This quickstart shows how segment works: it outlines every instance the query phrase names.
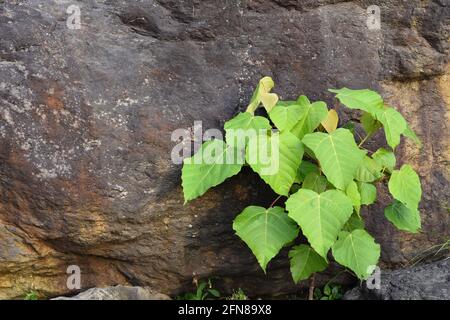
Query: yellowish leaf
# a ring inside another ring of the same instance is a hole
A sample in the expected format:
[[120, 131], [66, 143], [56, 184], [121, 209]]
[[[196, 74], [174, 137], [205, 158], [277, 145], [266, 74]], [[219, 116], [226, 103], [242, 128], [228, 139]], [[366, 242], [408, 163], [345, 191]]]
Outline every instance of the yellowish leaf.
[[265, 77], [260, 80], [258, 85], [251, 99], [250, 103], [247, 108], [247, 112], [253, 114], [260, 104], [261, 102], [266, 109], [269, 113], [277, 103], [279, 99], [275, 93], [269, 93], [274, 86], [274, 82], [271, 77]]
[[267, 112], [270, 112], [276, 104], [277, 103], [279, 98], [278, 98], [277, 94], [273, 93], [263, 93], [261, 96], [261, 101]]
[[339, 118], [337, 112], [333, 109], [332, 109], [328, 111], [328, 113], [327, 118], [321, 122], [322, 125], [328, 133], [330, 133], [336, 130], [338, 124]]

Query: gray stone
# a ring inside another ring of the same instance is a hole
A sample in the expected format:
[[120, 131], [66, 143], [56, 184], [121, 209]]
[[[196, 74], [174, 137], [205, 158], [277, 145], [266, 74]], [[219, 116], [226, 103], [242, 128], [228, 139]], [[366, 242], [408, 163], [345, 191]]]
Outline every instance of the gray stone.
[[100, 288], [92, 288], [80, 293], [75, 296], [69, 297], [58, 297], [51, 300], [170, 300], [171, 298], [164, 294], [156, 293], [149, 288], [145, 287], [130, 287], [118, 285], [119, 286]]
[[444, 260], [432, 263], [381, 273], [381, 284], [380, 289], [369, 290], [365, 283], [347, 292], [342, 299], [347, 300], [450, 300], [450, 258]]

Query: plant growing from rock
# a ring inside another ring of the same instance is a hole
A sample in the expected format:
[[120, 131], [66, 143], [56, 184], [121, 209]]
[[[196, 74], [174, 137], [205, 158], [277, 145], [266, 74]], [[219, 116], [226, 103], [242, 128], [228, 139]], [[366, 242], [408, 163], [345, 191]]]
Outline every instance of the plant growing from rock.
[[[336, 262], [349, 269], [360, 279], [368, 279], [380, 257], [380, 246], [364, 228], [364, 221], [360, 213], [361, 207], [374, 203], [377, 197], [376, 183], [386, 183], [394, 201], [384, 209], [385, 217], [400, 230], [415, 233], [422, 227], [418, 207], [421, 197], [421, 184], [417, 174], [408, 163], [397, 169], [394, 151], [403, 135], [412, 139], [420, 146], [420, 141], [401, 114], [393, 108], [386, 105], [379, 94], [371, 90], [329, 89], [341, 103], [351, 109], [361, 110], [360, 124], [366, 135], [356, 143], [354, 127], [346, 125], [337, 129], [339, 120], [337, 112], [321, 101], [312, 102], [303, 94], [295, 101], [280, 101], [275, 93], [271, 93], [274, 83], [271, 78], [266, 77], [260, 80], [246, 111], [239, 114], [224, 124], [226, 142], [216, 139], [205, 142], [194, 156], [183, 161], [182, 182], [185, 201], [190, 201], [202, 195], [210, 188], [237, 174], [246, 162], [279, 196], [269, 207], [249, 206], [236, 216], [233, 223], [233, 229], [252, 251], [264, 272], [268, 264], [284, 246], [292, 245], [289, 254], [292, 277], [296, 283], [326, 269], [330, 258], [330, 250]], [[372, 152], [363, 147], [364, 143], [382, 128], [390, 149], [381, 148]], [[310, 244], [291, 245], [299, 236], [300, 229]], [[261, 105], [266, 109], [268, 118], [254, 113]], [[285, 197], [284, 207], [274, 205]], [[276, 167], [271, 173], [268, 167]]]
[[24, 297], [24, 300], [38, 300], [39, 298], [39, 296], [37, 292], [32, 290], [32, 291], [27, 292]]
[[245, 293], [240, 287], [237, 291], [235, 290], [233, 290], [233, 292], [231, 296], [226, 299], [228, 300], [249, 300], [249, 299]]
[[207, 282], [202, 280], [198, 283], [196, 281], [197, 289], [195, 293], [187, 293], [183, 295], [176, 297], [177, 300], [206, 300], [212, 298], [220, 298], [220, 292], [217, 290], [213, 288], [211, 279], [210, 280], [209, 278]]
[[337, 300], [341, 298], [342, 296], [341, 287], [338, 285], [328, 284], [328, 283], [324, 286], [323, 291], [318, 288], [317, 287], [314, 291], [314, 298], [317, 300]]

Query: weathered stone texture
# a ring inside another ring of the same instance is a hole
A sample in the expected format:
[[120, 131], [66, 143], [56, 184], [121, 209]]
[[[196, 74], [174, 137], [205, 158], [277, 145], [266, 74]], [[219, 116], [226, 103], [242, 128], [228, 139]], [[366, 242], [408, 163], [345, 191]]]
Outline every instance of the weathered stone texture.
[[[410, 267], [389, 272], [381, 272], [380, 277], [379, 289], [374, 286], [369, 289], [365, 283], [347, 292], [342, 299], [347, 300], [450, 300], [450, 258], [440, 261], [413, 267]], [[376, 284], [373, 281], [372, 285]]]
[[[294, 291], [286, 263], [286, 253], [270, 264], [267, 276], [260, 270], [250, 252], [232, 232], [231, 221], [249, 203], [268, 205], [275, 195], [248, 170], [188, 205], [184, 205], [180, 185], [180, 166], [171, 163], [171, 134], [174, 129], [192, 127], [194, 120], [202, 120], [204, 129], [221, 127], [225, 121], [244, 108], [258, 79], [264, 75], [272, 76], [277, 84], [276, 91], [284, 98], [295, 98], [299, 93], [334, 104], [327, 89], [331, 87], [371, 88], [382, 91], [387, 100], [402, 111], [424, 142], [423, 150], [418, 150], [409, 143], [398, 149], [402, 161], [411, 161], [423, 180], [424, 197], [421, 206], [423, 233], [411, 236], [394, 230], [383, 218], [382, 208], [390, 200], [382, 189], [380, 204], [365, 212], [369, 229], [383, 247], [382, 260], [388, 266], [400, 266], [421, 250], [449, 239], [449, 104], [449, 0], [375, 1], [382, 9], [382, 30], [369, 30], [366, 25], [366, 9], [374, 1], [214, 0], [100, 1], [0, 0], [0, 297], [16, 297], [33, 288], [49, 296], [68, 293], [65, 270], [70, 263], [81, 266], [83, 287], [123, 284], [155, 287], [159, 292], [174, 294], [191, 287], [192, 277], [219, 276], [225, 289], [241, 287], [249, 292], [261, 295]], [[66, 9], [71, 3], [81, 7], [81, 30], [68, 30]], [[379, 136], [373, 147], [381, 145], [384, 137]]]

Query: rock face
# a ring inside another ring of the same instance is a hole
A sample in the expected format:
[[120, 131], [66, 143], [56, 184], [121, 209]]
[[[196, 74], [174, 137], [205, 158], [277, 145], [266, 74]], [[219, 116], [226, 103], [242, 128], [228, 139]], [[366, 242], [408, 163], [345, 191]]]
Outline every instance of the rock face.
[[442, 261], [436, 262], [415, 267], [396, 270], [391, 272], [381, 273], [380, 289], [368, 290], [365, 284], [349, 291], [344, 295], [343, 299], [348, 300], [450, 300], [450, 258]]
[[149, 288], [145, 287], [135, 287], [123, 286], [119, 285], [117, 286], [113, 286], [102, 288], [92, 288], [85, 291], [75, 296], [71, 297], [58, 297], [51, 300], [170, 300], [170, 297], [164, 294], [156, 293]]
[[[422, 179], [424, 195], [421, 205], [424, 232], [414, 235], [398, 232], [384, 220], [382, 209], [390, 200], [385, 190], [380, 190], [380, 203], [364, 213], [370, 231], [381, 245], [384, 266], [398, 267], [425, 248], [446, 241], [450, 236], [448, 210], [449, 166], [448, 123], [450, 99], [449, 36], [449, 0], [377, 0], [381, 10], [381, 30], [370, 30], [366, 24], [369, 1], [219, 0], [108, 0], [98, 1], [32, 0], [0, 1], [0, 298], [17, 297], [32, 289], [49, 296], [68, 294], [66, 269], [70, 265], [80, 266], [82, 288], [120, 284], [152, 287], [169, 295], [192, 289], [192, 278], [216, 276], [223, 290], [241, 287], [250, 294], [263, 295], [288, 292], [306, 286], [305, 282], [294, 288], [286, 263], [286, 253], [270, 264], [266, 277], [247, 248], [232, 232], [232, 218], [249, 204], [268, 205], [276, 196], [249, 170], [189, 204], [184, 206], [180, 184], [180, 165], [171, 162], [171, 151], [177, 142], [170, 139], [174, 129], [192, 127], [195, 121], [202, 121], [203, 129], [222, 127], [224, 121], [246, 107], [255, 84], [264, 75], [272, 76], [277, 84], [276, 90], [285, 100], [304, 93], [312, 99], [335, 103], [326, 89], [333, 87], [370, 88], [381, 91], [389, 102], [405, 115], [425, 144], [421, 151], [408, 143], [397, 150], [400, 159], [412, 162]], [[81, 29], [68, 29], [66, 9], [73, 4], [80, 8]], [[369, 149], [382, 145], [383, 137], [379, 136]]]

